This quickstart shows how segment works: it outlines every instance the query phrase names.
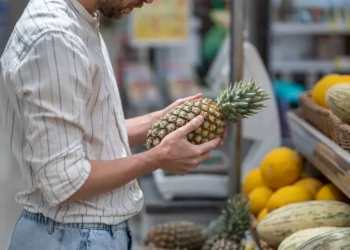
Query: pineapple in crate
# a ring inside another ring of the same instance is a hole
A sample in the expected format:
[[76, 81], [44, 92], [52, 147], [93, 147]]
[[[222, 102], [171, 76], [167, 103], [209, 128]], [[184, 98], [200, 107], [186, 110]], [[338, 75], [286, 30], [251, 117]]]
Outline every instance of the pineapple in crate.
[[242, 81], [230, 86], [221, 93], [217, 100], [206, 98], [190, 101], [180, 105], [169, 112], [151, 126], [153, 127], [148, 131], [146, 146], [149, 148], [159, 145], [166, 135], [183, 126], [198, 115], [202, 115], [204, 117], [204, 121], [202, 125], [194, 131], [188, 134], [188, 141], [196, 145], [204, 143], [216, 138], [219, 138], [224, 130], [225, 123], [236, 123], [243, 119], [255, 114], [264, 107], [263, 102], [270, 97], [252, 80], [249, 81]]
[[227, 200], [223, 210], [221, 216], [210, 225], [209, 230], [209, 237], [203, 246], [202, 250], [244, 250], [244, 245], [245, 233], [250, 229], [251, 221], [251, 212], [248, 198], [242, 195], [237, 195]]
[[153, 226], [148, 232], [146, 236], [145, 242], [146, 250], [200, 250], [207, 238], [207, 235], [204, 229], [200, 226], [192, 222], [188, 221], [173, 221]]

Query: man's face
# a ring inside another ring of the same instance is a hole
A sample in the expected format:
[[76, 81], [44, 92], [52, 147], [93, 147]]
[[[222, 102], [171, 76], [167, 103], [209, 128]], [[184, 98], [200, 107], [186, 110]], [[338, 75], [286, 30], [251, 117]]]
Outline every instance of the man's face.
[[117, 19], [121, 17], [122, 15], [130, 13], [133, 9], [134, 8], [138, 8], [142, 7], [144, 3], [151, 3], [154, 1], [152, 0], [98, 0], [99, 8], [100, 12], [107, 18], [112, 19]]

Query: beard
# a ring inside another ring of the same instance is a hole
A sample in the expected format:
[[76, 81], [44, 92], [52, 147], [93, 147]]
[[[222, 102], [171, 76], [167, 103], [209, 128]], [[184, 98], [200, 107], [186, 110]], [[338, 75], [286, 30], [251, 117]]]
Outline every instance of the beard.
[[98, 8], [99, 10], [106, 18], [111, 19], [119, 19], [125, 14], [126, 14], [128, 9], [131, 9], [137, 7], [142, 7], [144, 0], [135, 0], [129, 4], [128, 5], [124, 5], [122, 0], [99, 0], [98, 3]]

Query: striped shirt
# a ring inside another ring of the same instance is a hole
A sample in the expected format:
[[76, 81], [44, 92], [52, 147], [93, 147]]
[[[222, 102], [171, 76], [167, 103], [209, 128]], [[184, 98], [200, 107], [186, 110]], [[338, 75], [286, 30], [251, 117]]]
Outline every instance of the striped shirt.
[[120, 188], [90, 198], [76, 201], [65, 205], [59, 205], [78, 190], [88, 178], [91, 168], [89, 160], [113, 160], [131, 155], [128, 142], [123, 111], [113, 70], [105, 44], [99, 32], [99, 22], [98, 15], [92, 17], [77, 0], [31, 0], [17, 24], [1, 58], [0, 95], [0, 116], [2, 128], [18, 162], [25, 182], [25, 190], [17, 194], [16, 200], [28, 211], [42, 214], [59, 222], [66, 223], [103, 223], [111, 225], [125, 221], [140, 211], [143, 204], [143, 194], [135, 180]]

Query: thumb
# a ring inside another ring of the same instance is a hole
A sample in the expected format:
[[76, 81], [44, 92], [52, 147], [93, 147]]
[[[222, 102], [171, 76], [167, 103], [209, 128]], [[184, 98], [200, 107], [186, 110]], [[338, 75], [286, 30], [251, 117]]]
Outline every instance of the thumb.
[[178, 130], [182, 135], [186, 136], [190, 133], [196, 129], [200, 126], [201, 126], [204, 121], [204, 117], [200, 115], [193, 119], [184, 126], [178, 129]]

